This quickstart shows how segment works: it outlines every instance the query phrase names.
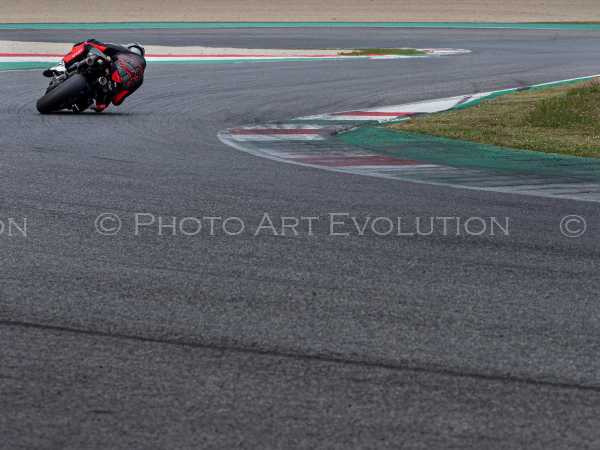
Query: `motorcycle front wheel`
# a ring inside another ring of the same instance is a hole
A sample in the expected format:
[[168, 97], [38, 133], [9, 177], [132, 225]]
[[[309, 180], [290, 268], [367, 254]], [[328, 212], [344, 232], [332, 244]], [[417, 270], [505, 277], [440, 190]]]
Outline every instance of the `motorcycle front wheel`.
[[37, 109], [42, 115], [69, 108], [73, 105], [82, 103], [82, 99], [88, 97], [90, 93], [90, 88], [84, 76], [80, 74], [75, 74], [48, 92], [37, 101]]

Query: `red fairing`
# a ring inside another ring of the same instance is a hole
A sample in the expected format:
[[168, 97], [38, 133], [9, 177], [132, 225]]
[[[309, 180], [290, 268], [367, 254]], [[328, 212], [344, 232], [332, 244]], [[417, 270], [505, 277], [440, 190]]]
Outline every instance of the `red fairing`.
[[63, 59], [66, 64], [70, 64], [74, 60], [81, 56], [86, 51], [86, 47], [93, 47], [97, 49], [103, 53], [106, 51], [107, 47], [90, 41], [88, 41], [75, 45], [72, 49]]
[[107, 47], [93, 42], [87, 41], [86, 40], [85, 44], [95, 48], [97, 49], [103, 53], [107, 50]]
[[124, 90], [115, 95], [113, 99], [113, 104], [116, 105], [120, 105], [128, 94], [129, 94], [129, 91], [125, 90]]
[[115, 70], [112, 74], [111, 78], [113, 79], [111, 80], [117, 83], [121, 83], [122, 81], [122, 79], [118, 71]]
[[68, 64], [78, 57], [82, 55], [84, 53], [85, 49], [85, 44], [83, 43], [81, 44], [75, 45], [67, 55], [65, 55], [63, 59], [66, 64]]

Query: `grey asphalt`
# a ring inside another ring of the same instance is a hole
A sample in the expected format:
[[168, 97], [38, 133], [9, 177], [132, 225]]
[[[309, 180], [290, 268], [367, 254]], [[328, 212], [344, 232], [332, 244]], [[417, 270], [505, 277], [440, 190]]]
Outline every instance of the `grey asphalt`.
[[[27, 218], [27, 235], [1, 233], [0, 296], [0, 448], [597, 448], [600, 444], [600, 316], [598, 272], [600, 249], [600, 204], [453, 189], [326, 172], [259, 159], [220, 144], [215, 135], [224, 128], [331, 111], [405, 102], [600, 73], [600, 33], [376, 29], [258, 29], [95, 33], [98, 38], [159, 44], [305, 48], [403, 45], [422, 47], [464, 47], [474, 50], [470, 55], [409, 61], [318, 62], [220, 65], [150, 65], [144, 87], [121, 107], [102, 114], [38, 116], [34, 105], [46, 82], [38, 71], [0, 73], [0, 220]], [[510, 236], [482, 236], [329, 236], [326, 215], [341, 212], [360, 217], [510, 217]], [[142, 213], [165, 217], [239, 216], [254, 231], [265, 211], [276, 221], [283, 216], [320, 216], [312, 237], [305, 225], [299, 236], [201, 234], [190, 236], [150, 227], [134, 235], [133, 214]], [[76, 41], [78, 32], [1, 32], [0, 39]], [[571, 214], [585, 216], [589, 227], [584, 237], [568, 239], [559, 232], [561, 217]], [[115, 236], [100, 236], [93, 227], [96, 216], [108, 212], [120, 215], [124, 229]]]

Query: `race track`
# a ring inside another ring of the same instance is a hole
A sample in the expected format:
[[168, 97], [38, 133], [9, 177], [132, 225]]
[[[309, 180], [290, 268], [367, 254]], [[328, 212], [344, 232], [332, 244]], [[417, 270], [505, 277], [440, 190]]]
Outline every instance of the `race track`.
[[[1, 403], [0, 425], [3, 448], [294, 448], [546, 448], [596, 448], [600, 439], [600, 388], [598, 276], [600, 259], [600, 204], [454, 189], [329, 172], [277, 163], [225, 147], [216, 137], [225, 128], [283, 120], [299, 116], [451, 96], [600, 73], [600, 32], [488, 30], [339, 29], [304, 29], [97, 31], [95, 38], [153, 44], [267, 48], [316, 48], [397, 46], [469, 48], [472, 54], [419, 60], [296, 62], [212, 65], [150, 65], [144, 87], [121, 107], [102, 114], [38, 116], [34, 104], [46, 85], [39, 71], [0, 72], [0, 184], [3, 194], [0, 218], [27, 218], [28, 237], [0, 235], [4, 255], [0, 265]], [[314, 235], [174, 235], [149, 227], [136, 237], [131, 226], [135, 212], [168, 217], [210, 216], [237, 217], [255, 229], [263, 216], [320, 216], [341, 212], [358, 217], [509, 217], [511, 236], [330, 236], [326, 222], [317, 224]], [[90, 34], [76, 31], [0, 31], [0, 40], [73, 42]], [[558, 224], [569, 214], [587, 219], [587, 234], [573, 240], [562, 235]], [[118, 214], [124, 227], [116, 236], [101, 236], [93, 222], [102, 213]]]

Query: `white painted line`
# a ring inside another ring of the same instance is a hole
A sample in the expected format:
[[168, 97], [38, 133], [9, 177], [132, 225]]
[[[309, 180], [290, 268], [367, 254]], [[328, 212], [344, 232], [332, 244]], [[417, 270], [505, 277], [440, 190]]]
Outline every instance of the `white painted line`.
[[261, 125], [248, 125], [236, 128], [242, 130], [272, 129], [293, 130], [301, 129], [312, 130], [319, 130], [329, 127], [325, 125], [305, 124], [296, 124], [298, 123], [290, 124], [284, 123], [282, 124], [270, 124], [267, 126], [263, 124]]
[[408, 164], [406, 165], [376, 165], [368, 166], [370, 165], [358, 166], [340, 166], [343, 167], [347, 167], [349, 171], [356, 172], [376, 172], [381, 171], [390, 172], [394, 171], [403, 172], [407, 172], [412, 170], [427, 169], [440, 169], [444, 167], [430, 164]]
[[27, 62], [42, 62], [55, 63], [61, 60], [61, 57], [51, 56], [0, 56], [0, 63], [4, 63]]
[[[244, 49], [240, 49], [241, 54], [163, 54], [159, 53], [147, 55], [146, 60], [150, 62], [161, 62], [165, 63], [180, 62], [197, 62], [258, 61], [269, 61], [306, 60], [310, 61], [319, 60], [363, 60], [396, 59], [412, 59], [433, 56], [454, 55], [470, 52], [463, 49], [425, 49], [426, 55], [362, 55], [352, 56], [333, 53], [314, 53], [308, 52], [296, 54], [281, 54], [281, 51], [274, 51], [265, 50], [264, 54], [243, 54]], [[55, 63], [61, 60], [61, 56], [46, 51], [17, 53], [13, 52], [0, 52], [0, 63], [28, 62], [47, 63]]]
[[241, 142], [254, 141], [260, 142], [277, 141], [318, 141], [326, 139], [322, 136], [318, 135], [269, 135], [265, 134], [245, 135], [240, 135], [230, 134], [231, 139]]
[[374, 108], [369, 108], [351, 111], [346, 111], [300, 117], [296, 120], [308, 121], [313, 120], [338, 121], [369, 121], [384, 122], [401, 118], [407, 115], [424, 114], [428, 114], [446, 111], [466, 102], [470, 102], [484, 98], [492, 94], [494, 92], [485, 92], [472, 95], [467, 95], [396, 105]]

